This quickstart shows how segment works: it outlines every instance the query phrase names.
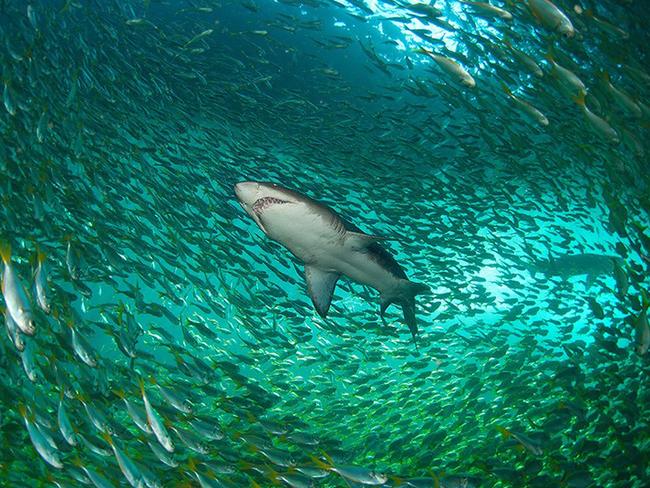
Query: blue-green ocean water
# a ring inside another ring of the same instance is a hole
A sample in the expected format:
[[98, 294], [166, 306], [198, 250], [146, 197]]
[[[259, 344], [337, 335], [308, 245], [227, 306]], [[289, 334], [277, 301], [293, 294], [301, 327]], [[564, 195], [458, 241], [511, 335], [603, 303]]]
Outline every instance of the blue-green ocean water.
[[[158, 486], [639, 487], [650, 486], [650, 400], [647, 309], [650, 262], [648, 130], [650, 125], [649, 5], [641, 1], [490, 1], [491, 5], [457, 1], [282, 0], [278, 1], [7, 0], [0, 2], [0, 58], [3, 98], [0, 108], [0, 238], [3, 250], [3, 314], [7, 332], [0, 339], [0, 486]], [[377, 291], [341, 278], [325, 320], [315, 312], [304, 281], [303, 264], [263, 233], [235, 199], [234, 184], [246, 180], [271, 181], [325, 203], [369, 234], [392, 238], [382, 243], [413, 281], [427, 284], [432, 292], [415, 298], [419, 333], [414, 342], [397, 305], [381, 321]], [[16, 332], [17, 314], [32, 310], [35, 333]]]

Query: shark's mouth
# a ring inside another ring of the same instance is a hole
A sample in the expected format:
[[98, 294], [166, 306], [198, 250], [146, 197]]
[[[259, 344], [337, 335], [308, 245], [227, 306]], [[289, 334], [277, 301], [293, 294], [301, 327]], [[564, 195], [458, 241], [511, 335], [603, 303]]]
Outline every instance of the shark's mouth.
[[264, 197], [256, 200], [253, 205], [252, 208], [253, 213], [260, 216], [262, 212], [272, 206], [278, 204], [285, 204], [290, 202], [276, 198], [272, 197]]
[[268, 235], [267, 229], [264, 226], [261, 220], [261, 216], [264, 211], [274, 205], [279, 204], [286, 204], [291, 202], [282, 200], [277, 198], [271, 197], [263, 197], [256, 200], [252, 205], [250, 214], [255, 222], [256, 222], [263, 232]]

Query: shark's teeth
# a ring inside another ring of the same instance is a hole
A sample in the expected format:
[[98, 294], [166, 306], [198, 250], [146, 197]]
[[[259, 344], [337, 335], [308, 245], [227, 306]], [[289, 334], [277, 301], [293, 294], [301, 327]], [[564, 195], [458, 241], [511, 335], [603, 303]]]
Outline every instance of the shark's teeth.
[[290, 202], [272, 197], [264, 197], [255, 201], [252, 207], [253, 212], [259, 214], [273, 205], [278, 204], [285, 204]]

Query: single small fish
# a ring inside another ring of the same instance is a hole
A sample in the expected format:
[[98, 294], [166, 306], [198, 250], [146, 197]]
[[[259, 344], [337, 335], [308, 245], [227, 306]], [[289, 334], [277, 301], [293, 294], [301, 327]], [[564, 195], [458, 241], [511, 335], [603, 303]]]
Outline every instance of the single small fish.
[[3, 307], [6, 327], [8, 335], [11, 341], [14, 345], [18, 351], [22, 352], [25, 348], [25, 341], [24, 341], [19, 328], [9, 313], [7, 309]]
[[20, 356], [23, 368], [29, 380], [36, 383], [38, 377], [37, 368], [34, 358], [34, 354], [33, 351], [34, 347], [33, 342], [27, 341], [25, 347]]
[[76, 439], [74, 430], [69, 420], [63, 401], [64, 395], [62, 391], [60, 394], [60, 400], [59, 404], [57, 417], [59, 428], [65, 441], [70, 445], [73, 446], [77, 445], [77, 441]]
[[186, 430], [172, 426], [170, 427], [178, 437], [181, 441], [185, 445], [192, 450], [197, 453], [205, 455], [209, 452], [209, 448], [206, 442], [201, 438]]
[[477, 1], [461, 0], [463, 4], [473, 7], [476, 12], [480, 15], [483, 15], [487, 17], [495, 17], [499, 18], [503, 20], [512, 20], [513, 17], [511, 13], [503, 9], [490, 4], [491, 3]]
[[161, 462], [170, 467], [175, 468], [180, 464], [170, 455], [169, 455], [167, 451], [161, 448], [159, 443], [154, 443], [147, 441], [147, 444], [150, 448], [154, 454]]
[[39, 118], [36, 128], [36, 136], [39, 143], [43, 143], [45, 139], [46, 131], [47, 133], [48, 125], [47, 114], [45, 110], [44, 110]]
[[187, 49], [188, 46], [197, 41], [213, 33], [213, 29], [207, 29], [198, 34], [188, 41], [183, 47], [183, 49]]
[[323, 453], [330, 464], [328, 464], [313, 456], [311, 458], [318, 468], [334, 472], [347, 480], [366, 485], [372, 485], [376, 486], [385, 484], [388, 480], [388, 475], [364, 467], [356, 466], [335, 466], [331, 457]]
[[174, 452], [174, 445], [170, 436], [165, 426], [164, 421], [151, 404], [146, 394], [144, 386], [144, 382], [141, 378], [139, 381], [141, 393], [145, 407], [148, 422], [155, 436], [161, 445], [169, 452]]
[[146, 419], [146, 412], [132, 402], [127, 399], [124, 390], [119, 389], [113, 391], [117, 396], [123, 400], [126, 406], [128, 415], [129, 415], [139, 429], [146, 434], [152, 434], [153, 432]]
[[585, 117], [588, 122], [596, 132], [608, 142], [612, 144], [618, 144], [620, 140], [617, 132], [610, 126], [608, 122], [603, 119], [589, 110], [585, 103], [585, 92], [581, 92], [574, 100], [582, 110]]
[[454, 81], [468, 88], [474, 88], [476, 85], [474, 78], [457, 62], [449, 58], [437, 54], [424, 48], [420, 48], [415, 51], [426, 55], [436, 62], [437, 65], [446, 73], [453, 78]]
[[47, 295], [47, 284], [48, 270], [45, 262], [46, 258], [45, 254], [39, 250], [37, 253], [37, 265], [33, 275], [34, 289], [34, 295], [35, 293], [37, 303], [42, 310], [48, 315], [51, 311], [51, 307]]
[[595, 298], [591, 297], [587, 297], [586, 299], [592, 312], [597, 319], [603, 319], [605, 316], [604, 311], [601, 305], [597, 302]]
[[71, 278], [75, 281], [80, 278], [80, 258], [77, 249], [73, 247], [71, 242], [71, 238], [69, 236], [65, 238], [67, 242], [66, 253], [66, 265]]
[[5, 108], [10, 115], [15, 116], [16, 114], [16, 107], [13, 98], [9, 84], [5, 80], [4, 86], [3, 97], [3, 101]]
[[215, 440], [219, 440], [223, 439], [225, 434], [221, 428], [215, 423], [211, 423], [201, 420], [197, 419], [190, 422], [190, 425], [201, 435], [210, 441]]
[[166, 402], [177, 410], [183, 413], [188, 414], [192, 414], [192, 406], [188, 399], [184, 399], [179, 397], [176, 393], [168, 388], [164, 387], [156, 382], [153, 378], [152, 381], [156, 384], [161, 395], [165, 400]]
[[562, 66], [556, 62], [554, 57], [551, 53], [547, 53], [545, 57], [551, 66], [552, 69], [551, 74], [556, 77], [563, 87], [568, 90], [573, 97], [587, 94], [587, 88], [583, 81], [574, 73], [570, 70]]
[[533, 74], [539, 78], [544, 77], [544, 72], [538, 64], [532, 57], [520, 50], [512, 46], [512, 45], [508, 39], [504, 39], [503, 42], [518, 63], [524, 67]]
[[542, 448], [536, 443], [522, 434], [516, 434], [501, 426], [496, 426], [496, 429], [506, 438], [510, 438], [510, 437], [516, 441], [528, 451], [537, 456], [541, 456], [543, 452]]
[[73, 350], [76, 356], [80, 359], [87, 365], [94, 368], [97, 366], [97, 361], [90, 345], [76, 330], [72, 320], [68, 320], [67, 324], [70, 331]]
[[72, 460], [72, 464], [82, 470], [94, 485], [97, 488], [114, 488], [114, 485], [110, 481], [93, 469], [83, 465], [81, 459], [76, 455]]
[[569, 18], [556, 6], [550, 0], [528, 0], [528, 5], [533, 15], [544, 27], [561, 35], [566, 38], [572, 38], [575, 34], [575, 30]]
[[506, 85], [502, 85], [502, 89], [513, 103], [522, 111], [538, 123], [543, 126], [548, 126], [549, 122], [546, 116], [536, 108], [527, 102], [515, 96]]
[[650, 347], [650, 327], [648, 319], [648, 309], [650, 306], [647, 296], [642, 289], [642, 312], [634, 319], [634, 323], [636, 335], [636, 344], [635, 349], [637, 353], [642, 356], [645, 355]]
[[135, 488], [142, 487], [143, 480], [140, 471], [130, 458], [123, 453], [115, 444], [111, 436], [108, 432], [102, 432], [102, 436], [112, 449], [121, 471], [131, 486]]
[[100, 432], [104, 432], [113, 433], [113, 430], [107, 420], [103, 413], [88, 402], [88, 398], [84, 394], [79, 394], [76, 398], [81, 402], [88, 418], [91, 422], [94, 427]]
[[633, 100], [631, 96], [622, 90], [614, 86], [608, 73], [604, 71], [601, 76], [603, 82], [609, 93], [616, 103], [618, 107], [634, 118], [641, 118], [643, 114], [639, 105]]
[[620, 299], [624, 299], [627, 294], [629, 287], [629, 280], [627, 272], [618, 260], [612, 259], [614, 276], [616, 282], [617, 288], [617, 295]]
[[63, 465], [56, 450], [56, 446], [51, 445], [38, 427], [34, 422], [34, 416], [32, 413], [28, 414], [25, 406], [21, 404], [18, 406], [20, 414], [23, 418], [31, 441], [34, 447], [41, 457], [50, 465], [58, 469], [62, 469]]
[[8, 243], [0, 244], [0, 255], [4, 263], [4, 270], [2, 282], [2, 291], [5, 301], [7, 309], [14, 321], [18, 326], [22, 333], [29, 335], [34, 335], [35, 331], [35, 323], [32, 316], [31, 306], [24, 288], [20, 280], [11, 263], [11, 249]]

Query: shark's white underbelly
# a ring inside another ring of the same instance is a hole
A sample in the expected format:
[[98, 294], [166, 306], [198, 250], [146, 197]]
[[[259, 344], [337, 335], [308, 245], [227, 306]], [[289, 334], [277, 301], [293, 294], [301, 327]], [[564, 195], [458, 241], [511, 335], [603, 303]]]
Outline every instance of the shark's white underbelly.
[[382, 293], [388, 292], [395, 287], [398, 279], [383, 267], [367, 251], [354, 249], [346, 242], [344, 229], [332, 221], [331, 216], [310, 212], [302, 204], [280, 204], [265, 210], [260, 218], [269, 237], [279, 242], [289, 249], [295, 256], [306, 264], [315, 266], [322, 270], [339, 272], [354, 281], [373, 287]]

